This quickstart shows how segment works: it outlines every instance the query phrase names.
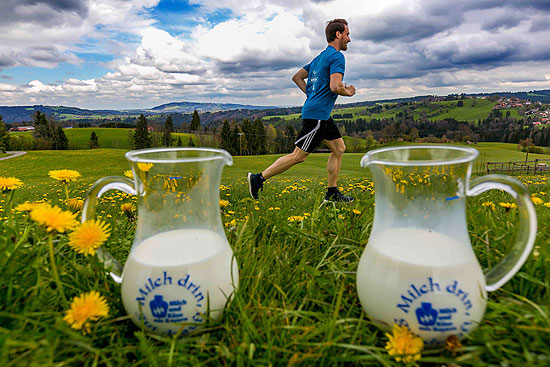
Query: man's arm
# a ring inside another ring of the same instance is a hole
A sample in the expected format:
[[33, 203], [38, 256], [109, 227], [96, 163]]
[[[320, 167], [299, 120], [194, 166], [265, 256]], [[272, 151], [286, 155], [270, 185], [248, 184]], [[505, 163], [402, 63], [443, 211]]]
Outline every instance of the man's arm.
[[292, 78], [292, 79], [299, 88], [305, 93], [306, 93], [306, 82], [305, 80], [308, 76], [308, 72], [303, 68], [301, 68]]
[[347, 86], [347, 84], [342, 84], [343, 74], [339, 73], [334, 73], [330, 75], [330, 87], [331, 91], [339, 95], [346, 96], [352, 96], [356, 93], [356, 89], [353, 85]]

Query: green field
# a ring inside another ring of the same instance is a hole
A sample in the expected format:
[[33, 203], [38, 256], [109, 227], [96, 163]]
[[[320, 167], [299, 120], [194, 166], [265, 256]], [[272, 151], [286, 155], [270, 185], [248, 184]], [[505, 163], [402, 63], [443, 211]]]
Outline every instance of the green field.
[[[386, 352], [387, 335], [363, 311], [357, 296], [356, 273], [359, 259], [365, 248], [372, 228], [375, 203], [369, 171], [358, 166], [363, 154], [345, 154], [339, 184], [344, 192], [357, 198], [353, 204], [320, 205], [325, 190], [327, 154], [312, 154], [305, 162], [268, 181], [259, 201], [249, 199], [245, 176], [248, 171], [259, 172], [281, 155], [235, 157], [233, 166], [224, 168], [220, 197], [229, 203], [220, 212], [226, 235], [239, 267], [239, 286], [221, 319], [180, 339], [151, 334], [132, 323], [123, 308], [119, 286], [108, 277], [94, 257], [78, 254], [69, 247], [67, 234], [54, 234], [51, 243], [45, 231], [20, 212], [9, 213], [10, 192], [0, 194], [0, 366], [10, 367], [99, 366], [133, 367], [150, 366], [403, 366]], [[485, 317], [478, 327], [453, 350], [436, 347], [424, 349], [420, 360], [408, 366], [549, 366], [548, 337], [550, 330], [550, 186], [544, 176], [519, 177], [540, 200], [536, 208], [539, 224], [535, 249], [519, 272], [502, 288], [489, 294]], [[100, 177], [122, 174], [128, 167], [122, 148], [72, 151], [32, 151], [21, 157], [0, 161], [0, 177], [15, 176], [23, 181], [24, 186], [14, 191], [12, 204], [16, 205], [26, 200], [45, 200], [66, 210], [64, 187], [48, 176], [48, 170], [75, 169], [83, 176], [67, 186], [71, 198], [84, 197], [89, 185]], [[509, 251], [518, 229], [518, 209], [504, 209], [499, 203], [513, 202], [513, 198], [500, 190], [493, 190], [467, 200], [466, 217], [473, 249], [483, 268], [491, 267]], [[135, 203], [136, 199], [111, 190], [100, 199], [97, 215], [111, 226], [112, 232], [104, 247], [123, 263], [132, 244], [136, 222], [127, 218], [120, 209], [121, 203]], [[63, 319], [73, 297], [94, 290], [104, 296], [109, 306], [109, 316], [92, 322], [89, 334], [71, 328]], [[474, 146], [489, 160], [525, 159], [514, 144], [480, 143]]]
[[[345, 107], [341, 108], [336, 106], [332, 114], [342, 114], [349, 113], [353, 114], [352, 121], [361, 118], [368, 120], [375, 119], [386, 119], [398, 117], [399, 113], [403, 114], [413, 106], [412, 115], [414, 119], [419, 119], [423, 113], [430, 120], [434, 121], [449, 118], [453, 118], [460, 121], [466, 121], [477, 122], [478, 120], [487, 118], [493, 107], [496, 103], [483, 99], [464, 99], [464, 107], [458, 107], [456, 100], [451, 101], [431, 102], [428, 108], [418, 103], [412, 106], [408, 105], [399, 107], [395, 104], [389, 104], [396, 106], [379, 113], [368, 113], [366, 112], [369, 107]], [[299, 112], [298, 114], [271, 116], [264, 117], [265, 120], [275, 117], [285, 120], [301, 118]], [[519, 117], [518, 109], [510, 109], [511, 113], [511, 117]], [[508, 110], [503, 110], [504, 116]]]
[[[0, 173], [5, 176], [16, 176], [33, 185], [49, 185], [47, 171], [55, 169], [72, 169], [80, 171], [85, 178], [94, 181], [106, 175], [121, 175], [130, 167], [123, 156], [127, 150], [123, 149], [98, 149], [94, 150], [52, 151], [29, 151], [26, 155], [12, 159], [5, 160], [0, 162]], [[231, 180], [245, 177], [248, 170], [259, 171], [266, 167], [283, 154], [277, 155], [239, 156], [233, 157], [234, 165], [224, 169], [224, 179]], [[477, 148], [480, 152], [480, 157], [487, 161], [520, 161], [525, 160], [525, 153], [518, 151], [516, 144], [498, 143], [479, 143], [475, 145], [461, 145]], [[302, 179], [324, 175], [328, 153], [314, 153], [303, 163], [287, 171], [284, 175], [292, 179]], [[369, 174], [358, 165], [364, 153], [346, 153], [342, 163], [341, 177], [355, 177]], [[528, 159], [550, 159], [550, 155], [545, 155], [530, 153]]]
[[[65, 134], [69, 142], [69, 149], [89, 149], [89, 144], [90, 136], [93, 130], [98, 137], [100, 148], [131, 149], [129, 134], [134, 131], [132, 129], [120, 128], [72, 128], [68, 129], [64, 129]], [[172, 137], [177, 143], [177, 139], [181, 137], [183, 147], [184, 146], [188, 146], [189, 138], [191, 136], [194, 143], [198, 146], [199, 144], [198, 138], [193, 134], [183, 133], [173, 133]], [[32, 135], [32, 132], [16, 132], [15, 135]], [[154, 133], [158, 135], [160, 140], [160, 133]]]

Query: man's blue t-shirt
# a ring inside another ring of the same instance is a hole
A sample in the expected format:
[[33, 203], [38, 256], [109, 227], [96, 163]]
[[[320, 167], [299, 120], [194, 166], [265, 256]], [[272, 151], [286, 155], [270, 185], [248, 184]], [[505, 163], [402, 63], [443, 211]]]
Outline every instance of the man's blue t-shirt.
[[306, 94], [307, 98], [302, 109], [302, 119], [311, 119], [326, 120], [330, 118], [330, 115], [338, 95], [330, 90], [330, 75], [334, 73], [341, 73], [343, 76], [345, 69], [345, 59], [343, 54], [330, 45], [307, 65], [303, 67], [308, 73], [308, 80], [306, 86]]

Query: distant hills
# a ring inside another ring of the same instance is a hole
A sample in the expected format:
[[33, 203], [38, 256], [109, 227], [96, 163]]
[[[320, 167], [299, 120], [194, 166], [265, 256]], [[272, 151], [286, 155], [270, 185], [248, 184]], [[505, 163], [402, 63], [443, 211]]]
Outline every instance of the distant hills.
[[260, 110], [277, 108], [272, 106], [260, 106], [226, 103], [210, 103], [188, 102], [174, 102], [157, 106], [150, 109], [108, 110], [95, 110], [83, 109], [75, 107], [55, 106], [42, 105], [22, 106], [0, 106], [0, 113], [3, 117], [4, 122], [9, 123], [27, 121], [32, 121], [33, 114], [37, 110], [59, 121], [88, 120], [94, 120], [96, 119], [105, 120], [117, 118], [121, 119], [139, 116], [142, 113], [146, 115], [175, 114], [188, 114], [196, 110], [200, 113], [209, 112], [215, 112], [233, 110]]
[[[32, 115], [37, 110], [59, 121], [114, 120], [131, 120], [143, 113], [148, 116], [172, 114], [189, 114], [196, 110], [204, 116], [207, 120], [219, 118], [223, 114], [223, 118], [242, 117], [253, 117], [292, 114], [300, 111], [299, 107], [258, 106], [228, 103], [206, 103], [181, 101], [164, 104], [148, 109], [112, 110], [91, 110], [74, 107], [41, 105], [23, 106], [0, 106], [0, 113], [6, 123], [32, 121]], [[467, 96], [475, 96], [479, 97], [497, 95], [504, 97], [514, 97], [524, 100], [538, 101], [544, 103], [550, 103], [550, 89], [525, 92], [505, 92], [465, 94]], [[435, 97], [432, 95], [420, 96], [359, 102], [338, 105], [340, 107], [349, 107], [372, 106], [379, 103], [406, 102], [418, 101], [430, 97]]]

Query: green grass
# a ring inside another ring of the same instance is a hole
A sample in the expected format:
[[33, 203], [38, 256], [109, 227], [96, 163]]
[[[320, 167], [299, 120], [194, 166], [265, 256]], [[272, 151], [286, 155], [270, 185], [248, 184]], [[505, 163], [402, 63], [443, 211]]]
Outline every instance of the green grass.
[[[495, 103], [482, 99], [463, 99], [464, 107], [456, 107], [457, 101], [439, 102], [435, 104], [448, 107], [450, 111], [441, 113], [429, 119], [432, 120], [439, 120], [447, 118], [453, 118], [460, 121], [472, 121], [477, 122], [478, 120], [487, 118], [491, 110]], [[475, 101], [475, 106], [473, 105]]]
[[[73, 128], [69, 129], [64, 129], [65, 134], [69, 142], [69, 147], [72, 149], [88, 149], [90, 136], [93, 130], [98, 137], [100, 147], [103, 148], [126, 149], [131, 149], [131, 145], [129, 137], [130, 132], [134, 130], [124, 128]], [[176, 143], [179, 136], [181, 138], [183, 146], [187, 146], [190, 136], [197, 147], [199, 144], [199, 140], [194, 134], [182, 133], [173, 133], [172, 136]], [[16, 132], [15, 135], [21, 135], [32, 136], [32, 132]]]
[[[67, 307], [60, 298], [50, 263], [46, 234], [20, 213], [14, 213], [14, 225], [7, 225], [7, 194], [0, 194], [0, 275], [0, 366], [383, 366], [399, 366], [385, 351], [386, 335], [366, 317], [357, 298], [355, 272], [373, 223], [374, 195], [367, 189], [371, 174], [358, 166], [362, 154], [345, 154], [340, 185], [357, 199], [352, 205], [318, 206], [324, 192], [326, 154], [314, 154], [298, 167], [268, 181], [259, 202], [249, 199], [244, 177], [248, 170], [261, 170], [279, 156], [234, 157], [234, 166], [224, 168], [221, 198], [229, 201], [229, 206], [221, 211], [226, 234], [240, 268], [240, 285], [222, 319], [180, 340], [149, 334], [133, 324], [125, 314], [120, 297], [120, 288], [98, 269], [95, 260], [75, 253], [68, 247], [66, 235], [55, 236], [54, 257], [64, 291], [69, 299], [95, 289], [107, 298], [110, 308], [109, 318], [93, 323], [89, 335], [69, 328], [62, 318]], [[480, 326], [463, 341], [464, 347], [454, 353], [438, 348], [424, 350], [420, 365], [493, 366], [544, 366], [549, 364], [548, 337], [550, 330], [550, 207], [536, 206], [539, 223], [536, 249], [516, 276], [501, 289], [490, 294], [485, 317]], [[100, 177], [121, 174], [128, 167], [123, 157], [124, 150], [101, 149], [59, 152], [36, 151], [20, 157], [0, 162], [0, 175], [19, 177], [26, 185], [14, 192], [13, 203], [44, 198], [64, 208], [64, 188], [46, 175], [48, 170], [66, 168], [79, 170], [83, 177], [69, 186], [70, 197], [83, 197], [90, 183]], [[497, 203], [513, 200], [497, 189], [468, 200], [467, 220], [473, 247], [484, 268], [501, 258], [517, 229], [518, 212], [501, 208]], [[114, 231], [105, 246], [115, 257], [124, 262], [133, 238], [135, 226], [119, 209], [121, 203], [135, 200], [110, 191], [101, 199], [98, 214]], [[549, 202], [549, 186], [543, 177], [520, 177], [545, 202]], [[509, 145], [483, 143], [476, 146], [490, 157], [518, 153]], [[289, 216], [304, 216], [303, 223], [288, 222]], [[497, 205], [494, 211], [481, 204], [489, 200]]]
[[[434, 121], [449, 118], [453, 118], [460, 121], [466, 121], [477, 122], [478, 120], [487, 118], [493, 107], [496, 103], [483, 99], [464, 99], [464, 107], [457, 107], [457, 101], [443, 101], [430, 103], [430, 107], [426, 107], [420, 106], [412, 111], [413, 118], [419, 119], [422, 112], [426, 114], [428, 119]], [[412, 106], [404, 106], [398, 107], [396, 105], [392, 108], [379, 113], [371, 113], [367, 114], [363, 113], [370, 107], [346, 107], [340, 108], [336, 106], [332, 114], [338, 114], [353, 113], [352, 121], [361, 118], [368, 120], [375, 119], [384, 119], [395, 118], [399, 113], [403, 113]], [[266, 119], [277, 117], [285, 120], [301, 118], [299, 112], [298, 114], [263, 117]], [[518, 109], [510, 109], [512, 117], [519, 117]], [[507, 110], [503, 110], [504, 116]]]

